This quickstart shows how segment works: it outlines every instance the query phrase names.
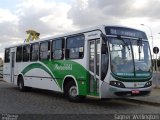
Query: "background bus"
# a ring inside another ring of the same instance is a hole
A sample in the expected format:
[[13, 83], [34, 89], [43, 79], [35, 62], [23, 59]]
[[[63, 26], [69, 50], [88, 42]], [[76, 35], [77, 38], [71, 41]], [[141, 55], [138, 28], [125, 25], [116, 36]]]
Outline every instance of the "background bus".
[[103, 25], [86, 29], [68, 34], [61, 35], [35, 41], [5, 48], [4, 73], [4, 78], [7, 82], [15, 84], [19, 86], [20, 91], [24, 91], [31, 88], [37, 88], [51, 90], [61, 92], [65, 94], [67, 98], [71, 101], [78, 102], [82, 100], [86, 96], [91, 96], [99, 98], [113, 98], [129, 96], [138, 96], [145, 95], [149, 94], [151, 90], [152, 80], [151, 56], [150, 51], [149, 44], [145, 33], [141, 31], [130, 28], [114, 26], [107, 26]]

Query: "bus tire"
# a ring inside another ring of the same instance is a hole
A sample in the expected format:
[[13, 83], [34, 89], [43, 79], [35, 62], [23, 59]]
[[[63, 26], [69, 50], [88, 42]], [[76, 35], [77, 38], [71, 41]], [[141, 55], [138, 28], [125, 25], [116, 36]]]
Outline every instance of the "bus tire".
[[24, 85], [24, 81], [22, 75], [21, 77], [20, 75], [19, 80], [18, 86], [20, 91], [22, 92], [26, 90], [26, 87]]
[[77, 95], [77, 90], [78, 92], [77, 87], [74, 81], [71, 81], [66, 84], [64, 93], [67, 99], [71, 102], [76, 102], [77, 103], [82, 101], [85, 97], [86, 96], [83, 96]]

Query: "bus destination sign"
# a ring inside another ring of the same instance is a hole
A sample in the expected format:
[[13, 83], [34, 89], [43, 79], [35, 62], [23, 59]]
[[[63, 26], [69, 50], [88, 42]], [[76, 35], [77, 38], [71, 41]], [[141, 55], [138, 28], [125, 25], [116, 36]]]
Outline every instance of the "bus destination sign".
[[138, 38], [147, 39], [146, 34], [143, 32], [133, 29], [121, 27], [106, 27], [105, 30], [106, 30], [106, 34], [109, 35], [114, 35], [125, 36]]

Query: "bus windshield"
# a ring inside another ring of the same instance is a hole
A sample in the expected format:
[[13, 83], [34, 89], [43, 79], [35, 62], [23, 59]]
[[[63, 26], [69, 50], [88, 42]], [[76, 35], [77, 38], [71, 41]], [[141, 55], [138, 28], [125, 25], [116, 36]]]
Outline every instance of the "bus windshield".
[[135, 40], [136, 39], [122, 38], [110, 37], [109, 39], [111, 58], [111, 69], [114, 74], [120, 76], [125, 76], [123, 77], [129, 76], [127, 77], [132, 76], [139, 77], [150, 76], [151, 74], [151, 57], [149, 47], [149, 45], [147, 41], [143, 41], [139, 39]]

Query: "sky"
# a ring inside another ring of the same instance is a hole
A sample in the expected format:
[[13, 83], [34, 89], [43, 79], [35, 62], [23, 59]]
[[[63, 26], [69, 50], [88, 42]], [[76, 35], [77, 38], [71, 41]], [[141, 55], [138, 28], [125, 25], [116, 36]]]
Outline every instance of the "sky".
[[[160, 7], [160, 0], [0, 0], [0, 57], [4, 57], [4, 48], [15, 44], [22, 43], [27, 36], [26, 34], [26, 30], [33, 29], [40, 33], [40, 39], [48, 36], [52, 36], [58, 34], [65, 33], [77, 30], [88, 27], [93, 26], [104, 24], [109, 25], [120, 25], [135, 28], [140, 30], [145, 31], [148, 37], [150, 45], [152, 46], [152, 40], [151, 36], [153, 36], [153, 46], [160, 47], [160, 13], [159, 15]], [[144, 24], [143, 26], [140, 24]]]

